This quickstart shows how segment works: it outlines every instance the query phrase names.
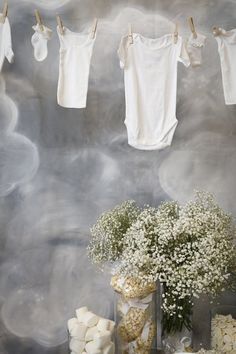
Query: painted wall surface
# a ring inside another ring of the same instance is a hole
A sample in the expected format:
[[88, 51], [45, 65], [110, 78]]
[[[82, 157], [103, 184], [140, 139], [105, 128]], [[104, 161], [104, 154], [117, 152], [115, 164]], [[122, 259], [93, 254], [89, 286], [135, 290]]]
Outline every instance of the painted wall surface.
[[[228, 29], [236, 27], [236, 0], [228, 0], [36, 0], [9, 0], [9, 16], [12, 27], [13, 46], [16, 61], [11, 65], [6, 62], [0, 80], [0, 300], [0, 354], [41, 353], [67, 353], [66, 320], [71, 317], [76, 307], [86, 304], [103, 316], [113, 316], [113, 294], [109, 286], [109, 277], [96, 271], [87, 260], [86, 249], [89, 239], [89, 228], [101, 212], [127, 199], [134, 199], [141, 204], [157, 205], [163, 200], [173, 198], [185, 203], [192, 195], [195, 188], [213, 191], [222, 206], [236, 215], [236, 191], [235, 186], [236, 164], [236, 106], [226, 106], [224, 102], [219, 59], [216, 42], [211, 33], [211, 27], [216, 24]], [[207, 36], [207, 44], [203, 52], [203, 66], [193, 69], [179, 65], [177, 108], [178, 125], [172, 146], [162, 151], [149, 152], [136, 150], [127, 145], [127, 135], [124, 123], [125, 106], [123, 78], [116, 52], [121, 36], [127, 32], [127, 23], [131, 22], [135, 31], [151, 37], [156, 37], [173, 31], [175, 20], [179, 22], [181, 35], [186, 38], [189, 34], [186, 17], [191, 15], [195, 18], [198, 30]], [[56, 100], [59, 43], [56, 32], [55, 13], [60, 13], [65, 24], [73, 31], [87, 31], [96, 15], [99, 19], [98, 33], [91, 64], [87, 109], [65, 109], [58, 106]], [[31, 27], [34, 23], [33, 10], [37, 5], [47, 25], [55, 31], [49, 45], [49, 55], [45, 62], [39, 63], [34, 60], [31, 39], [33, 32]], [[201, 338], [207, 318], [206, 311], [200, 306], [196, 325]], [[229, 294], [224, 297], [227, 302], [236, 303], [235, 295]]]

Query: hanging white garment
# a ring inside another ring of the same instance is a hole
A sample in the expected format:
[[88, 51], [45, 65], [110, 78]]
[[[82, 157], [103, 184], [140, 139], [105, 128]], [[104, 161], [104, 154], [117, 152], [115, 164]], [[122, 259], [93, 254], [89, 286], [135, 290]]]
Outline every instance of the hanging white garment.
[[32, 37], [31, 40], [32, 45], [34, 49], [34, 56], [36, 60], [40, 62], [41, 61], [45, 60], [48, 54], [48, 40], [50, 40], [52, 35], [52, 30], [47, 27], [43, 25], [43, 30], [42, 31], [39, 24], [36, 25], [31, 28], [33, 28], [35, 32]]
[[68, 28], [64, 27], [64, 35], [61, 34], [58, 27], [57, 30], [60, 42], [60, 52], [59, 75], [57, 96], [58, 104], [67, 108], [82, 108], [86, 107], [89, 75], [91, 58], [96, 37], [96, 34], [93, 39], [90, 33], [86, 34], [82, 33], [76, 33], [69, 30]]
[[171, 145], [172, 139], [178, 122], [176, 118], [177, 68], [178, 61], [182, 62], [186, 66], [190, 66], [189, 57], [187, 53], [181, 37], [179, 37], [176, 45], [173, 40], [173, 35], [169, 34], [156, 39], [147, 38], [137, 33], [133, 33], [133, 44], [129, 44], [128, 35], [122, 38], [118, 52], [121, 67], [124, 71], [126, 110], [126, 115], [125, 122], [128, 134], [128, 143], [135, 148], [145, 150], [155, 150], [162, 149]]
[[226, 31], [220, 28], [219, 30], [219, 34], [215, 37], [218, 44], [218, 50], [220, 58], [223, 84], [225, 102], [227, 105], [236, 104], [236, 28], [230, 31]]
[[[7, 16], [4, 23], [0, 23], [0, 72], [1, 72], [5, 58], [10, 62], [8, 63], [12, 63], [14, 58], [14, 54], [12, 48], [11, 31], [10, 24]], [[1, 14], [0, 14], [1, 17], [3, 15]]]
[[202, 63], [202, 50], [205, 45], [206, 41], [206, 36], [203, 35], [199, 33], [196, 33], [197, 35], [196, 39], [192, 33], [191, 35], [187, 41], [187, 45], [186, 47], [189, 55], [191, 66], [196, 67], [196, 66], [200, 66]]

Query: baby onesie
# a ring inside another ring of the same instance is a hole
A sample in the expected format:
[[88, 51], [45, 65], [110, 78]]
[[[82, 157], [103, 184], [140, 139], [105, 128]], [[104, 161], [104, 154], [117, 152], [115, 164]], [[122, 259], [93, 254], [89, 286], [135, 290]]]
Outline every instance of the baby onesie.
[[227, 105], [236, 104], [236, 28], [230, 31], [226, 31], [220, 28], [220, 34], [215, 37], [217, 41], [218, 45], [218, 50], [220, 58], [223, 84], [225, 102]]
[[37, 61], [42, 61], [46, 59], [48, 52], [47, 43], [48, 45], [48, 40], [50, 40], [52, 35], [52, 30], [47, 27], [43, 25], [43, 32], [40, 28], [40, 25], [38, 24], [32, 27], [33, 28], [35, 32], [32, 37], [31, 40], [34, 50], [34, 56]]
[[180, 60], [186, 67], [190, 65], [189, 57], [181, 37], [178, 37], [177, 44], [174, 43], [172, 34], [166, 35], [160, 38], [154, 39], [147, 38], [137, 33], [133, 33], [133, 44], [129, 44], [128, 39], [128, 35], [122, 38], [118, 52], [121, 67], [124, 71], [126, 110], [125, 124], [127, 128], [128, 138], [128, 143], [135, 148], [145, 150], [155, 150], [162, 149], [171, 145], [172, 139], [178, 122], [176, 117], [177, 65]]
[[[0, 23], [0, 72], [1, 72], [5, 58], [10, 62], [8, 63], [12, 63], [14, 58], [14, 54], [12, 50], [11, 30], [8, 18], [6, 17], [4, 23]], [[1, 13], [0, 15], [1, 17]]]
[[186, 45], [187, 50], [190, 60], [191, 66], [196, 67], [196, 66], [200, 66], [202, 63], [202, 49], [205, 44], [206, 40], [206, 36], [203, 35], [199, 33], [197, 33], [197, 38], [194, 38], [194, 36], [192, 33], [191, 35], [187, 41], [187, 47]]
[[57, 28], [60, 44], [60, 52], [59, 75], [57, 96], [58, 104], [61, 106], [68, 108], [82, 108], [86, 107], [87, 96], [89, 75], [91, 58], [96, 37], [96, 34], [93, 39], [90, 33], [86, 34], [72, 32], [68, 28], [64, 27], [64, 35], [61, 34], [59, 28]]

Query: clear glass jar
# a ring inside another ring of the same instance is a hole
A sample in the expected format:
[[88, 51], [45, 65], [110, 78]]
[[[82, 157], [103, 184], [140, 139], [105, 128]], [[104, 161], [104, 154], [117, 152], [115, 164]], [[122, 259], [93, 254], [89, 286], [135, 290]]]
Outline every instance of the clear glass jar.
[[115, 300], [115, 310], [116, 332], [116, 354], [148, 354], [152, 352], [152, 350], [156, 348], [156, 338], [157, 334], [156, 329], [156, 318], [157, 294], [156, 289], [149, 289], [140, 296], [135, 296], [136, 288], [133, 292], [131, 287], [129, 290], [124, 296], [124, 293], [116, 293]]
[[236, 353], [236, 306], [216, 306], [211, 311], [211, 348], [217, 352], [228, 353]]

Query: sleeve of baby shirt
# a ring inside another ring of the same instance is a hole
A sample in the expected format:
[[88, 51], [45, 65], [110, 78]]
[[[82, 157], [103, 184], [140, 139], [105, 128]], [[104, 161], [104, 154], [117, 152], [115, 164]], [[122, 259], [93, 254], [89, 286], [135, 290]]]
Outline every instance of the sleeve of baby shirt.
[[4, 52], [5, 56], [9, 62], [10, 63], [12, 63], [14, 59], [14, 54], [12, 48], [11, 30], [8, 18], [5, 19], [4, 28], [4, 35], [3, 39], [4, 43]]
[[182, 40], [182, 38], [178, 39], [181, 41], [180, 47], [179, 58], [178, 56], [178, 61], [182, 63], [187, 67], [191, 66], [190, 65], [190, 59], [186, 48], [186, 44], [185, 41]]
[[121, 38], [120, 44], [117, 52], [118, 54], [118, 55], [120, 62], [120, 66], [123, 70], [124, 69], [126, 65], [127, 53], [127, 48], [128, 40], [127, 36], [125, 36]]

